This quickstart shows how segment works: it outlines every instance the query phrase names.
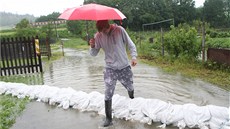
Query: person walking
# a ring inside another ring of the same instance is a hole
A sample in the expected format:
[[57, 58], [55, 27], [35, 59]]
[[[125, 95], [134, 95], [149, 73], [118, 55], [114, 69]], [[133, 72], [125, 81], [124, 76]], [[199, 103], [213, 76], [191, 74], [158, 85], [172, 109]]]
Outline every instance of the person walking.
[[[105, 105], [105, 110], [106, 118], [103, 125], [105, 127], [112, 125], [112, 99], [114, 92], [117, 80], [125, 87], [128, 92], [129, 97], [132, 99], [134, 98], [133, 75], [133, 73], [131, 69], [131, 66], [136, 66], [137, 62], [137, 52], [135, 44], [133, 42], [123, 27], [115, 24], [110, 24], [108, 20], [100, 20], [96, 22], [96, 27], [98, 31], [95, 35], [95, 37], [89, 41], [90, 45], [90, 49], [89, 51], [91, 56], [95, 56], [99, 53], [100, 49], [103, 49], [105, 56], [105, 68], [104, 72], [105, 94], [105, 99], [104, 97]], [[126, 47], [129, 49], [131, 58], [131, 62], [129, 64], [129, 59], [127, 54]]]

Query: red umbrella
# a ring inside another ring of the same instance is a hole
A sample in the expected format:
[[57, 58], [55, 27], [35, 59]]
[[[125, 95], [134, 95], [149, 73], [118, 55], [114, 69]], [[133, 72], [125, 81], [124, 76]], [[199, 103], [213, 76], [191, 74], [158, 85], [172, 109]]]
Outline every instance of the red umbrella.
[[89, 4], [83, 5], [78, 7], [70, 8], [64, 11], [58, 18], [68, 20], [121, 20], [125, 18], [126, 18], [124, 14], [118, 10], [118, 9], [102, 5], [91, 3], [93, 4]]

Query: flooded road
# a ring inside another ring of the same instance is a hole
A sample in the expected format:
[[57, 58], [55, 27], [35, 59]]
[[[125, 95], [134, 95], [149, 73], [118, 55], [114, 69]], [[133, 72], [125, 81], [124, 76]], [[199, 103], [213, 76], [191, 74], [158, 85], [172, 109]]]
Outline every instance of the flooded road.
[[[132, 68], [133, 69], [134, 77], [135, 97], [140, 97], [158, 99], [175, 104], [180, 104], [193, 103], [200, 106], [207, 105], [215, 105], [220, 106], [229, 107], [229, 92], [221, 89], [209, 83], [198, 80], [187, 78], [180, 75], [171, 75], [162, 71], [159, 69], [139, 62], [137, 66]], [[65, 49], [65, 57], [62, 58], [53, 62], [49, 65], [45, 65], [43, 78], [44, 84], [52, 86], [61, 87], [71, 87], [76, 90], [83, 91], [88, 93], [92, 91], [97, 91], [103, 94], [104, 92], [103, 72], [104, 66], [104, 54], [102, 53], [95, 57], [91, 57], [86, 50], [79, 50]], [[115, 94], [117, 94], [128, 97], [127, 92], [123, 86], [118, 82], [115, 90]]]
[[[179, 74], [175, 75], [171, 75], [162, 71], [163, 70], [139, 62], [137, 66], [132, 68], [133, 69], [134, 77], [135, 97], [139, 97], [157, 99], [174, 104], [183, 104], [192, 103], [199, 106], [208, 105], [213, 105], [229, 107], [229, 92], [219, 88], [209, 83], [204, 82], [200, 80], [187, 78], [182, 76]], [[43, 84], [63, 88], [70, 87], [78, 91], [83, 91], [89, 93], [93, 91], [97, 91], [103, 94], [104, 92], [103, 72], [104, 66], [104, 56], [102, 52], [96, 57], [91, 57], [88, 53], [88, 51], [82, 50], [65, 49], [65, 56], [60, 59], [44, 65], [44, 74], [34, 75], [30, 75], [30, 79], [25, 83], [30, 84]], [[61, 129], [65, 128], [72, 129], [81, 129], [85, 128], [90, 129], [98, 129], [104, 118], [105, 117], [94, 112], [82, 112], [73, 109], [65, 110], [56, 106], [50, 106], [50, 105], [38, 102], [32, 102], [27, 105], [25, 110], [20, 117], [17, 118], [16, 122], [11, 129], [20, 129], [25, 128], [42, 129], [40, 128], [49, 129]], [[157, 129], [161, 122], [154, 122], [150, 125], [134, 121], [128, 121], [121, 119], [114, 118], [113, 120], [114, 126], [107, 129]], [[114, 93], [128, 97], [126, 89], [118, 82]], [[168, 125], [165, 129], [176, 129], [178, 128], [172, 125]]]

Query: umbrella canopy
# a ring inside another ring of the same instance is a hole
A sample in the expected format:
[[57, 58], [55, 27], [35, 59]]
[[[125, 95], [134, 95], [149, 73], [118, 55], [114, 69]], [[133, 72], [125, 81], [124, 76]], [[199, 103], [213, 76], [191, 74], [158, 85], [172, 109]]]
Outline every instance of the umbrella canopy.
[[92, 4], [88, 4], [77, 7], [70, 8], [64, 11], [58, 18], [68, 20], [102, 20], [121, 20], [125, 18], [126, 18], [124, 14], [118, 10], [118, 9], [102, 5], [96, 4], [90, 3]]

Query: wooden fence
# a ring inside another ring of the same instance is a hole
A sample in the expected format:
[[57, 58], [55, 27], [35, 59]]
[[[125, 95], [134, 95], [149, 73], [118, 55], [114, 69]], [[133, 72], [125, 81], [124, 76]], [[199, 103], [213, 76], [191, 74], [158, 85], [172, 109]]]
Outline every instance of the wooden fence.
[[22, 37], [24, 38], [19, 37], [21, 38], [5, 38], [1, 39], [1, 46], [0, 44], [1, 50], [1, 58], [0, 62], [1, 70], [1, 76], [13, 75], [18, 74], [25, 74], [30, 73], [41, 72], [43, 71], [42, 66], [41, 56], [39, 52], [40, 51], [36, 51], [35, 40], [39, 41], [33, 37], [32, 38], [28, 37], [29, 38]]

